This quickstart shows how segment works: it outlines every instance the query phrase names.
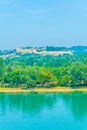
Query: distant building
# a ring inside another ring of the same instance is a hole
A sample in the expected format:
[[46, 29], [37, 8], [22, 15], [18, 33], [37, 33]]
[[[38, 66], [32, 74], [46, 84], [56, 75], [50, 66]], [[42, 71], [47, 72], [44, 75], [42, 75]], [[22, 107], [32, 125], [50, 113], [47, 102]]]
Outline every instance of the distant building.
[[69, 50], [59, 51], [46, 51], [46, 49], [44, 48], [28, 48], [30, 49], [23, 48], [25, 49], [21, 48], [17, 48], [16, 51], [16, 52], [21, 53], [28, 53], [32, 54], [32, 53], [36, 54], [45, 55], [51, 55], [55, 56], [67, 54], [72, 55], [73, 53], [73, 52]]

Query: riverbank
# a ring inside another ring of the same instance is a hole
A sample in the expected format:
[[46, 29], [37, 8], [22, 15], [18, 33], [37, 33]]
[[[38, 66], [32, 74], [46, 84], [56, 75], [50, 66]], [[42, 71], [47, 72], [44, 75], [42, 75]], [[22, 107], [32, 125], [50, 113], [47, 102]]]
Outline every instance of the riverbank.
[[20, 92], [25, 93], [29, 93], [33, 92], [44, 93], [48, 92], [50, 93], [54, 92], [56, 93], [60, 92], [58, 93], [63, 92], [65, 93], [78, 91], [79, 93], [79, 91], [83, 92], [87, 92], [87, 88], [78, 88], [74, 89], [67, 87], [56, 87], [54, 88], [37, 88], [25, 90], [20, 88], [0, 88], [0, 93], [4, 92], [7, 93], [22, 93]]

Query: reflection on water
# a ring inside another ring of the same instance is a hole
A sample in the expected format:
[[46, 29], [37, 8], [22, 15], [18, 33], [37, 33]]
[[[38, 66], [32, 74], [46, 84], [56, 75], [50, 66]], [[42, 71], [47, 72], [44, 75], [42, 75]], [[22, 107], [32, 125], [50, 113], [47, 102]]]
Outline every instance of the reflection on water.
[[78, 117], [84, 116], [87, 112], [87, 94], [78, 93], [64, 94], [20, 94], [22, 93], [18, 94], [9, 94], [1, 93], [0, 96], [0, 115], [4, 115], [9, 109], [10, 112], [15, 110], [16, 111], [21, 111], [22, 113], [31, 114], [37, 114], [45, 108], [51, 109], [55, 106], [56, 102], [58, 105], [58, 103], [61, 99], [62, 101], [67, 108], [68, 109], [71, 111], [72, 111], [73, 114]]
[[21, 94], [23, 93], [17, 94], [11, 94], [1, 93], [0, 96], [0, 129], [6, 130], [7, 129], [11, 130], [15, 130], [15, 127], [17, 127], [16, 130], [25, 130], [23, 129], [36, 130], [40, 129], [42, 130], [47, 129], [54, 130], [54, 126], [55, 128], [55, 130], [59, 128], [61, 130], [77, 130], [79, 127], [79, 130], [87, 130], [87, 94], [79, 93], [59, 94], [55, 93], [47, 94], [49, 93], [43, 94]]
[[0, 112], [3, 114], [5, 114], [6, 111], [10, 110], [10, 112], [16, 110], [16, 111], [20, 111], [27, 114], [36, 114], [43, 110], [45, 106], [46, 107], [49, 107], [50, 110], [55, 104], [57, 100], [58, 96], [55, 94], [6, 94], [2, 93], [1, 95], [0, 93]]
[[73, 115], [77, 117], [77, 118], [81, 118], [81, 117], [85, 116], [85, 115], [87, 112], [87, 94], [84, 94], [80, 92], [79, 93], [65, 94], [62, 95], [63, 102], [64, 102], [68, 109], [72, 111]]

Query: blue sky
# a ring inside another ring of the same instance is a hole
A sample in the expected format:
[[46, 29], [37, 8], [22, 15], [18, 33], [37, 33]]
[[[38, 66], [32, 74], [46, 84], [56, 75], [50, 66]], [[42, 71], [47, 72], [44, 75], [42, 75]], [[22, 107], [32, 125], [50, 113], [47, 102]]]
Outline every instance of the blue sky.
[[87, 0], [71, 0], [73, 1], [67, 0], [0, 0], [0, 49], [6, 49], [19, 47], [26, 46], [47, 46], [45, 45], [52, 46], [63, 46], [82, 45], [87, 45]]

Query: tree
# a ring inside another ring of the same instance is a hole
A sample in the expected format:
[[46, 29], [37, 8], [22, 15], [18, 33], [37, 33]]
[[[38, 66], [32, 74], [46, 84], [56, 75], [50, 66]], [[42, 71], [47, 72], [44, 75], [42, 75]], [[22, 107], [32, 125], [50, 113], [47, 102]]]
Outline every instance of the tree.
[[84, 86], [87, 85], [87, 65], [83, 64], [85, 63], [79, 62], [77, 62], [71, 65], [73, 66], [71, 66], [70, 70], [71, 68], [70, 73], [72, 84], [72, 86], [76, 86], [74, 87], [78, 86], [76, 87], [80, 86]]
[[0, 82], [3, 83], [4, 81], [4, 63], [3, 59], [0, 59]]

